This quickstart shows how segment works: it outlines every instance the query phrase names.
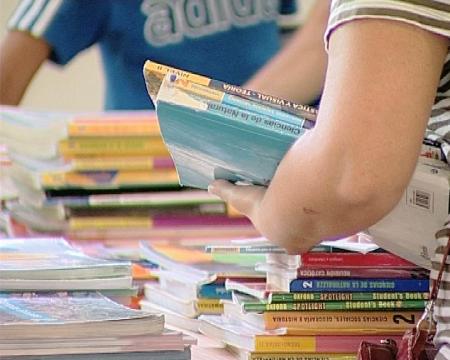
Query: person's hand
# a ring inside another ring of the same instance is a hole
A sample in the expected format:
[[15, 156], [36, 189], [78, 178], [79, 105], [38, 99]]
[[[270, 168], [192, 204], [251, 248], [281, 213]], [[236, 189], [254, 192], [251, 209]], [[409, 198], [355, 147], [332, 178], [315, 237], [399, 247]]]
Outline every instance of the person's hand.
[[295, 255], [305, 252], [313, 245], [312, 241], [298, 235], [297, 241], [288, 243], [281, 240], [281, 236], [277, 236], [280, 232], [273, 229], [269, 221], [267, 221], [267, 214], [263, 214], [262, 203], [267, 188], [263, 186], [249, 185], [236, 185], [224, 180], [216, 180], [208, 186], [208, 191], [213, 194], [218, 196], [241, 213], [249, 218], [258, 231], [270, 241], [284, 248], [288, 254]]
[[258, 221], [259, 208], [267, 187], [251, 185], [236, 185], [224, 180], [216, 180], [208, 186], [208, 191], [213, 194], [218, 196], [241, 213], [248, 217], [259, 230]]

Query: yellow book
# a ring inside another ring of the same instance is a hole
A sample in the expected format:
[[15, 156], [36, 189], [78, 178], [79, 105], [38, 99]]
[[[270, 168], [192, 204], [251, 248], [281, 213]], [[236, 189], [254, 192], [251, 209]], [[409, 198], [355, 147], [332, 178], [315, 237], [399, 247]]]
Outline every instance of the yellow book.
[[223, 304], [222, 304], [220, 299], [197, 299], [195, 303], [195, 304], [198, 314], [202, 314], [219, 315], [223, 313]]
[[114, 216], [115, 217], [107, 216], [85, 216], [83, 217], [71, 217], [69, 220], [69, 229], [72, 231], [82, 230], [95, 228], [98, 229], [131, 228], [150, 228], [154, 225], [151, 217], [147, 216], [126, 217]]
[[178, 176], [174, 169], [151, 171], [116, 171], [94, 172], [66, 172], [46, 173], [42, 174], [41, 179], [42, 187], [47, 189], [68, 188], [105, 189], [113, 189], [123, 187], [149, 187], [154, 186], [167, 187], [176, 186], [178, 183]]
[[310, 354], [306, 353], [261, 353], [251, 352], [247, 353], [245, 359], [250, 360], [356, 360], [356, 354], [319, 353]]
[[161, 137], [115, 137], [109, 138], [93, 137], [91, 138], [73, 138], [60, 141], [58, 150], [61, 155], [66, 158], [71, 158], [79, 156], [88, 155], [142, 155], [169, 156], [168, 151]]

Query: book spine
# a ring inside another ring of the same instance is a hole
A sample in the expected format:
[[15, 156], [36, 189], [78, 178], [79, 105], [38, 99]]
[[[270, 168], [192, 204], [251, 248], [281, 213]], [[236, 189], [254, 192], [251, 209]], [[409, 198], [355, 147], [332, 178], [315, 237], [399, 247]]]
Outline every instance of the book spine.
[[250, 223], [247, 219], [243, 218], [234, 219], [219, 215], [181, 215], [176, 216], [160, 215], [157, 214], [153, 216], [72, 216], [69, 221], [69, 228], [74, 231], [94, 228], [105, 229], [120, 229], [141, 228], [145, 229], [160, 228], [175, 228], [187, 226], [205, 226], [228, 225], [249, 225]]
[[131, 137], [129, 138], [109, 138], [105, 139], [101, 138], [73, 138], [60, 141], [59, 146], [59, 151], [62, 156], [68, 158], [81, 155], [104, 155], [108, 154], [113, 155], [143, 155], [145, 154], [157, 156], [170, 156], [167, 149], [161, 138]]
[[327, 353], [305, 354], [291, 353], [283, 354], [269, 353], [265, 354], [257, 353], [249, 353], [247, 360], [356, 360], [356, 354], [342, 354], [334, 353], [336, 354]]
[[385, 291], [424, 292], [429, 290], [429, 279], [343, 279], [310, 279], [306, 280], [302, 279], [296, 279], [290, 282], [290, 292], [336, 292], [355, 291], [362, 292]]
[[88, 156], [90, 157], [79, 157], [72, 159], [70, 163], [73, 171], [101, 171], [134, 170], [169, 169], [174, 167], [173, 161], [170, 157], [146, 156], [134, 156], [98, 157]]
[[267, 311], [330, 311], [353, 310], [391, 310], [414, 309], [424, 309], [426, 302], [425, 300], [415, 300], [397, 301], [381, 300], [379, 301], [342, 301], [302, 302], [272, 303], [269, 304], [263, 303], [243, 303], [243, 310], [246, 312], [257, 312], [259, 313]]
[[[303, 117], [310, 121], [311, 128], [317, 116], [317, 109], [306, 105], [299, 104], [270, 95], [266, 95], [256, 91], [225, 83], [218, 80], [214, 80], [207, 77], [195, 74], [185, 71], [153, 62], [147, 61], [145, 64], [144, 72], [148, 75], [152, 74], [160, 79], [161, 83], [167, 73], [172, 73], [182, 78], [198, 84], [204, 85], [216, 90], [222, 91], [228, 94], [238, 96], [246, 99], [253, 100], [272, 108], [284, 111], [297, 116]], [[154, 94], [148, 85], [149, 94], [154, 96]]]
[[199, 298], [208, 299], [218, 299], [231, 300], [232, 298], [232, 292], [227, 290], [226, 289], [224, 284], [205, 284], [200, 287], [198, 296]]
[[301, 263], [302, 267], [314, 266], [318, 267], [321, 266], [326, 268], [335, 267], [347, 267], [351, 266], [356, 267], [379, 267], [383, 266], [390, 267], [396, 267], [417, 268], [417, 265], [414, 264], [391, 253], [370, 253], [366, 254], [356, 253], [331, 253], [309, 252], [301, 255]]
[[264, 254], [268, 252], [275, 252], [273, 248], [279, 249], [280, 253], [284, 251], [278, 247], [270, 246], [251, 246], [253, 245], [246, 246], [242, 246], [238, 245], [234, 246], [223, 245], [225, 246], [217, 245], [212, 245], [204, 247], [207, 253], [230, 254]]
[[365, 311], [324, 311], [320, 312], [308, 311], [288, 311], [284, 312], [264, 312], [263, 316], [266, 330], [273, 330], [281, 328], [296, 329], [307, 329], [313, 327], [318, 330], [337, 329], [353, 329], [374, 330], [378, 329], [395, 330], [403, 331], [414, 326], [421, 317], [423, 312], [421, 311], [387, 311], [383, 312]]
[[223, 305], [220, 301], [220, 299], [198, 299], [195, 303], [196, 309], [198, 313], [198, 314], [202, 314], [217, 315], [223, 314]]
[[342, 292], [338, 293], [332, 292], [331, 293], [323, 292], [279, 293], [274, 292], [269, 295], [268, 302], [271, 303], [299, 302], [318, 301], [373, 301], [377, 300], [386, 301], [396, 301], [419, 300], [429, 300], [429, 292]]
[[215, 91], [202, 85], [187, 81], [184, 79], [171, 79], [170, 86], [190, 94], [206, 104], [206, 110], [212, 113], [227, 117], [232, 120], [244, 123], [256, 128], [261, 128], [279, 132], [279, 133], [297, 137], [301, 135], [305, 132], [302, 119], [297, 118], [277, 110], [269, 110], [257, 104], [251, 104], [227, 95], [220, 91]]
[[311, 353], [316, 352], [316, 344], [315, 337], [311, 336], [274, 336], [256, 335], [254, 342], [254, 351], [263, 353], [272, 352], [287, 353], [304, 352]]
[[151, 172], [145, 171], [114, 171], [59, 173], [41, 175], [41, 184], [44, 189], [75, 188], [109, 188], [141, 186], [154, 185], [176, 185], [178, 182], [178, 177], [175, 169], [165, 170]]
[[392, 269], [388, 268], [353, 268], [349, 267], [345, 268], [335, 268], [333, 269], [300, 267], [297, 271], [296, 277], [303, 278], [428, 278], [428, 274], [427, 271], [414, 271], [411, 269], [405, 269], [397, 268]]
[[111, 121], [98, 119], [100, 120], [84, 121], [76, 121], [76, 120], [68, 125], [68, 137], [105, 137], [122, 136], [126, 137], [147, 136], [152, 136], [156, 137], [160, 136], [160, 131], [159, 126], [155, 119], [146, 121]]
[[303, 127], [305, 120], [303, 117], [295, 116], [291, 114], [272, 107], [263, 105], [259, 102], [249, 101], [238, 96], [224, 92], [225, 91], [216, 90], [206, 86], [192, 82], [187, 81], [183, 78], [178, 80], [173, 80], [173, 84], [178, 88], [184, 91], [207, 98], [214, 101], [218, 101], [224, 104], [265, 116], [273, 117], [288, 123], [298, 126]]

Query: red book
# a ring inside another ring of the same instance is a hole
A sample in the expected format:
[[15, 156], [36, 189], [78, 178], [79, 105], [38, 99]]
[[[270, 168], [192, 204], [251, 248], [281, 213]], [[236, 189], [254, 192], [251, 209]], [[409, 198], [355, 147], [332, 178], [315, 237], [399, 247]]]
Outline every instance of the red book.
[[398, 256], [391, 253], [369, 253], [365, 254], [357, 253], [339, 253], [312, 252], [308, 253], [305, 253], [300, 256], [300, 267], [320, 267], [324, 268], [337, 267], [382, 267], [417, 268], [417, 265]]

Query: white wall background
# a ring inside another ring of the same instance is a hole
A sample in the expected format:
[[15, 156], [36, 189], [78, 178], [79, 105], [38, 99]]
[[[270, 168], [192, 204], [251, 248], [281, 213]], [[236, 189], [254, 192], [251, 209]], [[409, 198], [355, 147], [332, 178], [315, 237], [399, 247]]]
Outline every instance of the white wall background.
[[[97, 48], [92, 48], [79, 55], [66, 66], [61, 68], [50, 63], [46, 63], [38, 72], [32, 82], [20, 106], [30, 109], [47, 110], [65, 110], [72, 111], [82, 110], [93, 111], [100, 110], [103, 105], [103, 94], [104, 84], [99, 53]], [[6, 25], [9, 17], [19, 2], [19, 0], [0, 0], [0, 37], [2, 40], [6, 32]]]

